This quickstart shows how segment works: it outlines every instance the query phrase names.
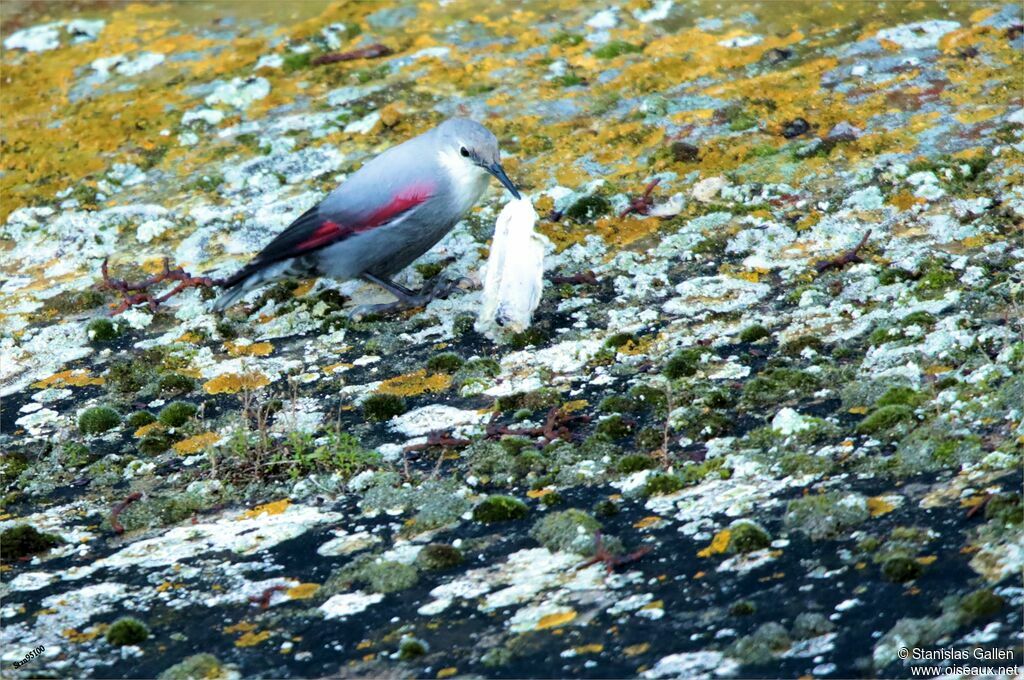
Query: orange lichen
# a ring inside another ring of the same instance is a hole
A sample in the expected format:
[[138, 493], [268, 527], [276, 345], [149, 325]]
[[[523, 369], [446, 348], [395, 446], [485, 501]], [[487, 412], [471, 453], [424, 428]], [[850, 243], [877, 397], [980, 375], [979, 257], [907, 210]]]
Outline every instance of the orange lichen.
[[577, 617], [577, 611], [570, 609], [565, 611], [557, 612], [543, 616], [539, 620], [536, 626], [536, 630], [550, 629], [564, 625], [572, 621]]
[[225, 393], [230, 394], [237, 393], [243, 390], [253, 390], [270, 384], [270, 378], [260, 373], [250, 372], [245, 374], [226, 373], [216, 377], [204, 383], [203, 388], [208, 394], [218, 394]]
[[711, 542], [708, 546], [697, 553], [698, 556], [704, 558], [723, 553], [727, 550], [731, 539], [731, 531], [728, 529], [724, 529], [715, 534]]
[[86, 370], [82, 369], [73, 369], [62, 371], [37, 382], [31, 386], [36, 389], [43, 389], [53, 387], [79, 387], [95, 385], [103, 385], [105, 381], [104, 378], [93, 376]]
[[267, 356], [271, 354], [274, 348], [272, 344], [268, 342], [252, 343], [245, 343], [230, 341], [224, 343], [224, 349], [232, 356]]
[[321, 586], [315, 583], [302, 583], [289, 589], [286, 594], [291, 599], [297, 600], [308, 599], [314, 596]]
[[243, 513], [238, 519], [252, 519], [264, 514], [269, 515], [276, 515], [284, 513], [291, 504], [290, 499], [282, 499], [280, 500], [256, 506], [256, 507]]
[[452, 377], [444, 373], [435, 373], [428, 375], [425, 369], [394, 377], [382, 382], [376, 392], [399, 396], [413, 396], [429, 392], [436, 393], [446, 391], [452, 385]]
[[184, 455], [189, 455], [197, 453], [204, 450], [217, 443], [221, 437], [216, 432], [208, 432], [199, 434], [178, 442], [173, 445], [174, 452]]

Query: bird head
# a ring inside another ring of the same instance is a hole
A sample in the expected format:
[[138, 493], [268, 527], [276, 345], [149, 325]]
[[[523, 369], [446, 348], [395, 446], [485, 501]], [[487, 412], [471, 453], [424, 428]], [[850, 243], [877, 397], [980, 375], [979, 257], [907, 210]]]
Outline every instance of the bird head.
[[497, 138], [485, 127], [474, 121], [463, 118], [452, 118], [441, 124], [437, 129], [443, 147], [442, 152], [447, 165], [460, 169], [459, 176], [475, 177], [483, 173], [488, 173], [496, 178], [517, 200], [521, 196], [515, 185], [505, 172], [500, 162], [500, 155]]

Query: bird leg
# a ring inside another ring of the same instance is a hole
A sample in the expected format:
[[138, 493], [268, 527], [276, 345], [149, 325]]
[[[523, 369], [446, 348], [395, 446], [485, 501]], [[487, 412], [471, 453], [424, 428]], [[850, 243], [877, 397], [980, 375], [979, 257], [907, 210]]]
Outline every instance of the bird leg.
[[454, 291], [465, 277], [452, 281], [442, 281], [440, 277], [436, 278], [417, 293], [389, 279], [368, 273], [361, 274], [362, 279], [385, 289], [397, 298], [396, 302], [371, 305], [362, 305], [352, 310], [350, 317], [359, 318], [373, 314], [382, 314], [425, 306], [434, 299], [444, 299]]

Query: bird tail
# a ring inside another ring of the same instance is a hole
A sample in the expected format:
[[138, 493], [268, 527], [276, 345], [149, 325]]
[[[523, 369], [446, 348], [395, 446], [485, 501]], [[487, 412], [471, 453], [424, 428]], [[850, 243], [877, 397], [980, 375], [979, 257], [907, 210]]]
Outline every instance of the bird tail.
[[287, 261], [265, 265], [253, 263], [248, 264], [233, 275], [224, 280], [223, 285], [225, 292], [214, 302], [213, 311], [222, 312], [240, 300], [250, 292], [269, 283], [285, 279], [294, 274], [291, 270], [292, 263]]

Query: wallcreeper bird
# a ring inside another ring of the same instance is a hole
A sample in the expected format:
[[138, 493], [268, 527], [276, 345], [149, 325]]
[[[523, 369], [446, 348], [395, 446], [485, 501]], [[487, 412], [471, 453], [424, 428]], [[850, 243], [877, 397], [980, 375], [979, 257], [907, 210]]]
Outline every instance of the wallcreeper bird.
[[490, 174], [497, 178], [517, 200], [520, 194], [501, 166], [497, 139], [487, 128], [469, 119], [453, 118], [424, 133], [386, 151], [369, 161], [313, 208], [301, 215], [237, 273], [222, 282], [227, 290], [215, 303], [216, 310], [223, 310], [254, 289], [272, 281], [295, 276], [321, 275], [340, 280], [359, 278], [385, 288], [399, 300], [394, 303], [360, 308], [359, 313], [380, 312], [422, 305], [451, 291], [452, 284], [414, 292], [390, 279], [442, 239], [471, 208], [486, 189]]

